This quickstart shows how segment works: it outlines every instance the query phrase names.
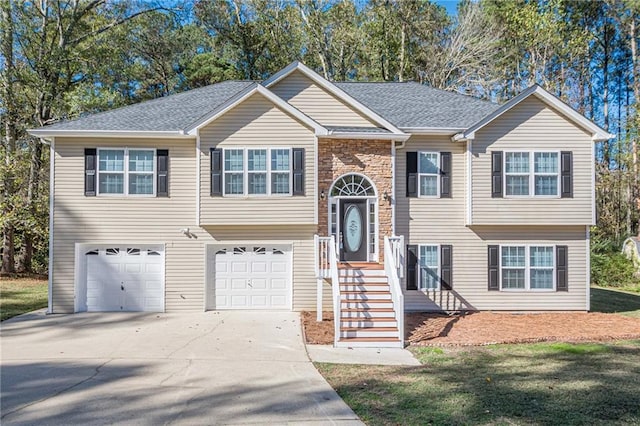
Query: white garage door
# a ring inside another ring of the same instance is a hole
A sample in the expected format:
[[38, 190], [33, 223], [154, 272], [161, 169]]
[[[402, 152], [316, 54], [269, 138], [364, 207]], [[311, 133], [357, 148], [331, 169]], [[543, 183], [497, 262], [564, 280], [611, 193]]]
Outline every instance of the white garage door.
[[137, 245], [116, 246], [110, 246], [91, 248], [85, 252], [86, 264], [86, 310], [91, 311], [137, 311], [160, 312], [164, 311], [164, 250], [162, 246]]
[[270, 245], [248, 244], [223, 247], [212, 247], [213, 266], [213, 289], [209, 288], [210, 301], [207, 308], [214, 309], [258, 309], [291, 310], [291, 247], [284, 245]]

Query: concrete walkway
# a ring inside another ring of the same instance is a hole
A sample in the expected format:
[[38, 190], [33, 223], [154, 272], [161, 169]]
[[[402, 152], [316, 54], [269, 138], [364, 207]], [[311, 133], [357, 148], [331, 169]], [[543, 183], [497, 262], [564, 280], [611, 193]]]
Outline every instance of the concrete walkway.
[[404, 366], [413, 366], [422, 365], [407, 349], [395, 348], [335, 348], [331, 345], [307, 345], [307, 351], [311, 359], [315, 362], [320, 362], [344, 364], [360, 364], [381, 365]]
[[6, 425], [134, 424], [141, 425], [183, 424], [362, 424], [354, 413], [338, 396], [315, 369], [307, 356], [300, 334], [298, 313], [207, 312], [183, 314], [106, 313], [46, 316], [42, 313], [27, 315], [3, 322], [0, 326], [1, 360], [1, 424]]

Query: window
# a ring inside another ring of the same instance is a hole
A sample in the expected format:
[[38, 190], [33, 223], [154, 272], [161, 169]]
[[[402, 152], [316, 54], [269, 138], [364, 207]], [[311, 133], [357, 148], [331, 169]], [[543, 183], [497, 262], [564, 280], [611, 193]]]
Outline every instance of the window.
[[439, 197], [440, 170], [440, 157], [438, 152], [419, 152], [418, 169], [419, 195], [427, 197]]
[[98, 150], [98, 195], [122, 195], [153, 196], [155, 192], [155, 158], [156, 154], [155, 150], [145, 149], [132, 149], [124, 148], [118, 149], [104, 148]]
[[440, 254], [439, 246], [435, 245], [421, 245], [419, 248], [419, 289], [424, 290], [436, 290], [440, 288], [440, 259], [439, 252]]
[[506, 152], [504, 161], [505, 179], [505, 192], [506, 196], [558, 196], [559, 190], [559, 169], [558, 152]]
[[555, 251], [553, 246], [501, 246], [501, 289], [506, 290], [554, 290]]
[[270, 149], [262, 148], [260, 149], [224, 149], [224, 157], [223, 162], [224, 166], [224, 195], [291, 195], [291, 149]]

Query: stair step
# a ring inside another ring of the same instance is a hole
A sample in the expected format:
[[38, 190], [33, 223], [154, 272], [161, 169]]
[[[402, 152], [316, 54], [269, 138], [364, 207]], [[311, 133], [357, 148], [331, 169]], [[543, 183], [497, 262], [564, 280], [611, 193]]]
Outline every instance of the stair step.
[[393, 309], [389, 308], [370, 308], [366, 309], [341, 309], [341, 319], [357, 319], [380, 318], [395, 318], [395, 313]]
[[346, 301], [355, 301], [378, 300], [383, 300], [392, 301], [392, 295], [388, 292], [341, 292], [341, 300]]
[[338, 262], [338, 269], [346, 269], [375, 270], [383, 270], [385, 266], [381, 263], [371, 262]]
[[351, 276], [340, 276], [339, 279], [340, 284], [363, 283], [387, 283], [388, 281], [387, 276], [375, 275], [353, 275]]
[[354, 309], [377, 308], [388, 308], [393, 309], [393, 301], [386, 299], [370, 299], [366, 300], [350, 299], [346, 300], [344, 298], [341, 302], [341, 309]]
[[398, 331], [397, 327], [342, 327], [341, 326], [340, 331], [354, 331], [375, 332], [383, 332], [381, 331], [388, 332], [398, 332]]
[[341, 292], [353, 292], [357, 291], [362, 292], [368, 292], [383, 291], [390, 292], [390, 288], [388, 284], [376, 283], [367, 283], [365, 284], [341, 284], [340, 287]]
[[374, 338], [387, 337], [393, 337], [398, 338], [399, 330], [395, 327], [373, 327], [369, 328], [341, 328], [340, 333], [340, 338], [351, 337], [370, 337]]
[[350, 329], [381, 328], [397, 328], [397, 322], [395, 317], [388, 317], [386, 318], [341, 318], [340, 324], [342, 328]]

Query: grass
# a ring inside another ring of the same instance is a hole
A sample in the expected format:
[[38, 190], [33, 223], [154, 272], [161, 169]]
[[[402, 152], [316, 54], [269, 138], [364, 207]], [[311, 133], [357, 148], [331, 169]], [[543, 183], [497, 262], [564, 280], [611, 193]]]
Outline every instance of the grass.
[[594, 312], [617, 313], [627, 316], [640, 318], [640, 294], [612, 289], [611, 288], [591, 287], [591, 310]]
[[352, 409], [369, 425], [401, 424], [405, 425], [440, 424], [556, 424], [570, 425], [606, 423], [619, 424], [640, 423], [640, 392], [637, 384], [640, 380], [640, 340], [602, 344], [583, 344], [549, 343], [522, 345], [500, 345], [461, 350], [446, 350], [439, 348], [410, 348], [423, 365], [418, 367], [399, 367], [317, 364], [318, 369]]
[[38, 309], [43, 308], [47, 306], [48, 289], [46, 280], [22, 278], [4, 278], [0, 280], [0, 320], [4, 320], [12, 317], [18, 315]]

